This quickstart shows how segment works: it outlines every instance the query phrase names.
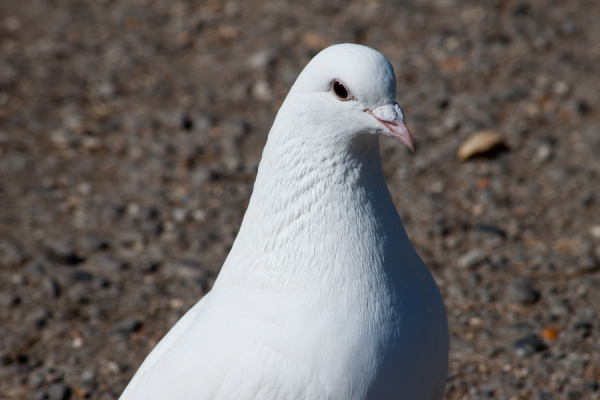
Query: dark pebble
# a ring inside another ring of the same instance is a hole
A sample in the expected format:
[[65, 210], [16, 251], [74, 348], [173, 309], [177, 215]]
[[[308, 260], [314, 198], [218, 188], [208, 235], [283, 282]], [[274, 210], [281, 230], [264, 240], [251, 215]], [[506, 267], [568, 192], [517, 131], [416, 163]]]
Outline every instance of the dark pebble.
[[50, 386], [47, 391], [47, 398], [50, 400], [68, 400], [71, 396], [71, 390], [68, 386], [63, 383], [59, 382], [60, 383], [55, 383]]
[[4, 293], [0, 298], [0, 306], [4, 309], [10, 309], [20, 304], [21, 304], [21, 298], [18, 294], [12, 293]]
[[80, 237], [78, 241], [78, 245], [81, 250], [88, 252], [94, 252], [108, 249], [108, 242], [101, 238], [93, 235], [85, 235]]
[[40, 309], [30, 314], [29, 318], [33, 323], [36, 327], [40, 329], [45, 327], [46, 326], [48, 321], [51, 317], [51, 312], [47, 309]]
[[65, 243], [56, 241], [48, 241], [46, 244], [46, 248], [48, 253], [48, 257], [52, 260], [58, 263], [63, 264], [70, 265], [74, 265], [78, 264], [83, 261], [83, 258], [78, 255], [70, 246]]
[[508, 285], [506, 292], [506, 299], [508, 302], [513, 304], [528, 305], [534, 304], [539, 301], [541, 296], [539, 291], [532, 287], [531, 283], [525, 279], [519, 279]]
[[79, 270], [75, 270], [71, 275], [71, 280], [75, 282], [89, 282], [93, 280], [94, 276], [94, 275], [86, 271]]
[[502, 238], [506, 238], [506, 232], [503, 230], [499, 228], [494, 225], [483, 223], [477, 223], [475, 227], [474, 228], [475, 231], [489, 233], [494, 234]]
[[194, 122], [193, 121], [189, 115], [185, 115], [182, 117], [181, 124], [181, 128], [186, 131], [192, 131], [194, 126]]
[[127, 317], [114, 325], [112, 329], [112, 333], [129, 333], [136, 332], [140, 330], [142, 326], [142, 322], [137, 319], [138, 318], [132, 317]]
[[581, 100], [577, 102], [576, 107], [578, 113], [582, 115], [586, 115], [590, 113], [591, 109], [591, 108], [589, 105], [589, 104], [582, 100]]
[[583, 339], [590, 337], [592, 334], [593, 327], [592, 323], [588, 322], [581, 321], [574, 324], [573, 327], [574, 330], [581, 333]]
[[567, 394], [567, 399], [570, 400], [579, 400], [583, 398], [583, 393], [577, 390], [572, 390], [574, 391], [569, 391]]
[[540, 392], [542, 391], [538, 392], [538, 396], [537, 399], [540, 400], [554, 400], [555, 398], [550, 394], [546, 392]]
[[80, 395], [85, 398], [89, 398], [97, 391], [98, 385], [95, 381], [87, 381], [82, 383], [81, 383], [77, 389], [78, 396], [79, 395]]
[[42, 281], [42, 285], [45, 291], [50, 297], [54, 298], [58, 298], [61, 294], [61, 290], [60, 286], [54, 278], [50, 277], [46, 278]]
[[444, 219], [439, 219], [436, 223], [435, 225], [437, 234], [441, 236], [446, 236], [451, 232], [451, 228], [450, 227]]
[[534, 334], [531, 334], [516, 341], [513, 345], [516, 351], [519, 356], [527, 356], [539, 352], [541, 352], [547, 349], [547, 347], [540, 337]]
[[32, 261], [34, 262], [30, 262], [25, 266], [25, 270], [29, 275], [38, 276], [42, 276], [46, 274], [46, 269], [43, 262], [39, 261]]

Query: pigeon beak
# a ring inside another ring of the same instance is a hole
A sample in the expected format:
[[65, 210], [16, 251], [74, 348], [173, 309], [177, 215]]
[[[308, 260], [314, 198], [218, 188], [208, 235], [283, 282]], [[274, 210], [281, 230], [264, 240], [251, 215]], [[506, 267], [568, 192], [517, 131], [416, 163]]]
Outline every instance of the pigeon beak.
[[376, 118], [384, 127], [384, 133], [397, 139], [412, 151], [414, 151], [414, 146], [412, 136], [405, 123], [403, 113], [400, 107], [396, 102], [394, 105], [387, 105], [381, 106], [373, 110], [365, 110], [370, 114]]

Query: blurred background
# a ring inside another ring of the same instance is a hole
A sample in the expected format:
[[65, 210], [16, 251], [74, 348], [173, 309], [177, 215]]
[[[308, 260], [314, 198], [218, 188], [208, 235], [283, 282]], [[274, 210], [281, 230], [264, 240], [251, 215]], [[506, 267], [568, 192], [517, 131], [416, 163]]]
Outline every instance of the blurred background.
[[593, 0], [499, 0], [313, 1], [5, 0], [0, 2], [0, 399], [116, 399], [145, 356], [183, 313], [209, 290], [232, 244], [246, 207], [268, 130], [288, 90], [308, 60], [327, 45], [347, 41], [365, 44], [382, 52], [395, 66], [398, 98], [418, 148], [413, 154], [392, 139], [382, 138], [382, 157], [388, 185], [411, 239], [436, 278], [446, 302], [452, 339], [446, 399], [600, 399], [600, 113], [600, 2]]

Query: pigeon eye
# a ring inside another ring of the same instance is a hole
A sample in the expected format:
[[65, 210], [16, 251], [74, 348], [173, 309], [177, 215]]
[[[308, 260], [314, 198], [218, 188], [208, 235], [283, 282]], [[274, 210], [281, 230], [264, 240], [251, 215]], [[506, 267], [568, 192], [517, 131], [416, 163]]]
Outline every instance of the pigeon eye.
[[336, 79], [332, 81], [332, 90], [335, 94], [340, 100], [352, 100], [353, 98], [349, 91], [342, 82]]

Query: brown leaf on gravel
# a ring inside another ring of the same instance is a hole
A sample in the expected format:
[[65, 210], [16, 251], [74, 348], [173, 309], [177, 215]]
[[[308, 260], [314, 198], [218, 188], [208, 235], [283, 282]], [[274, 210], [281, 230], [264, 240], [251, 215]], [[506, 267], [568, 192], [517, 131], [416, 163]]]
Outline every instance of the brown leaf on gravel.
[[458, 150], [457, 156], [461, 161], [465, 161], [475, 156], [489, 154], [496, 150], [506, 147], [506, 144], [502, 137], [497, 133], [492, 131], [478, 131], [469, 137], [466, 141], [462, 143]]

